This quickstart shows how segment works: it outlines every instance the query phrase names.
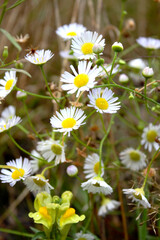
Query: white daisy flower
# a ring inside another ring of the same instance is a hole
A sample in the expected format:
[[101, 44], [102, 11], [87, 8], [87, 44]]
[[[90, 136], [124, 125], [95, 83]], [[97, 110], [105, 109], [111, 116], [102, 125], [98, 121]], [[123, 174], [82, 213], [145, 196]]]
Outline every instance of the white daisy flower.
[[76, 97], [78, 97], [81, 91], [89, 91], [89, 89], [94, 87], [94, 85], [98, 82], [95, 82], [95, 78], [99, 75], [99, 70], [96, 65], [93, 69], [91, 69], [92, 63], [93, 62], [80, 61], [78, 65], [78, 74], [75, 69], [72, 65], [70, 67], [72, 70], [74, 74], [75, 75], [73, 75], [66, 71], [62, 74], [60, 81], [66, 83], [62, 85], [62, 89], [69, 92], [66, 93], [70, 94], [75, 93], [77, 90], [77, 94]]
[[113, 94], [112, 90], [111, 90], [106, 87], [102, 93], [102, 89], [100, 88], [93, 89], [91, 92], [90, 91], [88, 97], [90, 100], [90, 104], [87, 105], [90, 107], [96, 108], [97, 112], [104, 113], [111, 113], [109, 114], [116, 113], [120, 108], [120, 102], [116, 102], [118, 99], [118, 97], [115, 97], [114, 99]]
[[5, 72], [5, 74], [4, 79], [0, 79], [0, 98], [4, 98], [5, 97], [11, 92], [17, 81], [16, 73], [17, 72], [12, 70], [9, 72]]
[[146, 61], [145, 61], [140, 58], [135, 58], [137, 59], [130, 60], [128, 63], [128, 65], [132, 68], [139, 69], [140, 70], [144, 69], [147, 65]]
[[122, 190], [124, 194], [129, 195], [128, 198], [132, 200], [133, 203], [134, 201], [138, 203], [138, 206], [141, 205], [145, 208], [150, 208], [151, 206], [147, 199], [146, 199], [144, 191], [142, 188], [138, 188], [134, 189], [124, 189]]
[[21, 180], [24, 180], [30, 175], [32, 171], [30, 161], [26, 158], [25, 157], [23, 161], [21, 156], [20, 158], [16, 159], [17, 160], [12, 160], [6, 163], [6, 165], [12, 167], [10, 170], [4, 169], [1, 170], [0, 179], [2, 182], [3, 183], [8, 183], [13, 187], [16, 183], [17, 182]]
[[75, 37], [75, 36], [79, 36], [84, 32], [86, 31], [86, 27], [83, 26], [83, 25], [75, 23], [72, 23], [68, 25], [64, 25], [60, 27], [56, 30], [56, 34], [58, 35], [65, 40], [71, 39]]
[[[99, 76], [102, 77], [108, 77], [109, 74], [110, 76], [110, 73], [112, 65], [111, 64], [107, 65], [109, 64], [104, 64], [104, 67], [108, 73], [108, 75], [106, 73], [102, 67], [100, 65], [99, 68], [100, 71]], [[115, 74], [116, 74], [122, 70], [119, 68], [121, 66], [117, 65], [113, 68], [112, 73], [112, 75], [111, 76]]]
[[88, 192], [89, 194], [90, 192], [94, 194], [95, 193], [101, 193], [105, 195], [111, 194], [113, 191], [113, 189], [106, 183], [102, 177], [100, 177], [96, 176], [96, 177], [90, 179], [86, 182], [82, 183], [81, 186], [84, 189], [82, 190], [87, 190]]
[[157, 151], [160, 146], [160, 145], [157, 141], [156, 143], [156, 139], [160, 138], [160, 125], [158, 125], [154, 126], [151, 122], [148, 127], [144, 128], [143, 131], [141, 143], [143, 146], [144, 144], [144, 148], [149, 150], [147, 151], [151, 152], [152, 150], [153, 147]]
[[102, 205], [99, 209], [98, 211], [98, 215], [103, 217], [109, 213], [111, 211], [116, 209], [120, 206], [120, 202], [115, 200], [112, 200], [108, 198], [104, 198], [102, 201]]
[[40, 192], [46, 191], [44, 192], [50, 193], [50, 190], [55, 189], [49, 184], [49, 180], [44, 177], [43, 175], [39, 174], [35, 175], [37, 176], [31, 176], [26, 178], [24, 182], [24, 183], [30, 191], [34, 193], [36, 195]]
[[160, 48], [160, 40], [158, 39], [153, 38], [149, 37], [140, 37], [136, 40], [138, 44], [147, 49], [153, 50], [158, 49]]
[[4, 121], [4, 122], [8, 121], [8, 120], [13, 118], [15, 116], [16, 112], [16, 111], [15, 107], [10, 105], [11, 106], [9, 106], [2, 111], [1, 115], [0, 122]]
[[145, 166], [146, 168], [146, 155], [142, 152], [133, 148], [128, 148], [126, 149], [120, 153], [120, 159], [123, 164], [128, 168], [134, 171], [138, 171], [144, 168]]
[[60, 112], [60, 113], [56, 111], [57, 116], [55, 116], [51, 117], [50, 122], [53, 128], [58, 128], [53, 130], [53, 131], [60, 132], [64, 132], [64, 134], [67, 134], [68, 132], [68, 136], [70, 136], [70, 132], [77, 129], [82, 125], [86, 123], [83, 123], [83, 122], [86, 117], [83, 110], [74, 107], [70, 107], [70, 108], [61, 109]]
[[54, 55], [50, 50], [46, 50], [42, 49], [43, 50], [36, 50], [34, 54], [32, 54], [28, 53], [25, 57], [26, 60], [34, 64], [39, 65], [45, 64], [45, 63], [51, 59]]
[[[36, 150], [32, 150], [31, 153], [33, 156], [31, 157], [31, 161], [30, 161], [32, 169], [32, 173], [35, 173], [36, 172], [43, 166], [48, 162], [46, 161], [42, 158], [42, 157]], [[34, 156], [36, 157], [33, 157]]]
[[91, 234], [87, 234], [89, 233], [85, 234], [81, 231], [81, 232], [75, 234], [74, 240], [95, 240], [95, 237]]
[[48, 140], [38, 142], [37, 147], [37, 149], [48, 162], [55, 161], [55, 165], [57, 165], [66, 161], [65, 154], [65, 147], [60, 144], [60, 141], [56, 141], [51, 138]]
[[[90, 155], [85, 159], [84, 166], [84, 174], [86, 174], [86, 178], [92, 178], [97, 176], [99, 172], [99, 154], [98, 156], [95, 152], [94, 154]], [[102, 176], [103, 178], [104, 172], [104, 166], [103, 162], [101, 162], [102, 168], [101, 178]]]
[[78, 37], [78, 36], [73, 39], [72, 42], [71, 49], [76, 53], [80, 55], [79, 58], [80, 59], [93, 59], [97, 56], [95, 55], [97, 54], [93, 53], [93, 47], [96, 43], [97, 44], [104, 48], [105, 44], [105, 39], [102, 40], [103, 36], [101, 35], [99, 35], [99, 37], [97, 32], [86, 31]]
[[13, 116], [13, 117], [7, 120], [5, 120], [1, 118], [0, 125], [0, 132], [6, 131], [7, 130], [18, 124], [22, 121], [20, 117]]

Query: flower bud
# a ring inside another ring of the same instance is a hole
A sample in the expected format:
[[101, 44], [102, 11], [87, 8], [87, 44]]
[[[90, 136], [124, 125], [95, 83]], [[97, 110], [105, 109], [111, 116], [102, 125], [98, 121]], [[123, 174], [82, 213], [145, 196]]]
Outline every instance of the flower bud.
[[118, 42], [115, 42], [112, 46], [113, 51], [115, 52], [119, 52], [123, 51], [123, 47], [122, 43]]
[[123, 65], [127, 64], [125, 63], [127, 62], [121, 59], [119, 59], [118, 64]]
[[125, 74], [121, 74], [119, 77], [119, 82], [123, 84], [123, 83], [127, 83], [129, 80], [128, 76]]
[[152, 68], [146, 67], [145, 67], [142, 72], [142, 75], [146, 78], [151, 78], [152, 77], [154, 73]]
[[97, 66], [99, 66], [103, 64], [104, 64], [104, 59], [101, 58], [97, 60], [96, 61]]
[[71, 177], [72, 177], [76, 176], [78, 172], [78, 168], [76, 166], [72, 165], [71, 165], [67, 167], [67, 174]]
[[15, 65], [16, 68], [19, 69], [23, 69], [23, 63], [21, 62], [16, 62]]
[[102, 45], [98, 44], [95, 44], [92, 49], [95, 54], [99, 54], [103, 52], [104, 49]]
[[27, 95], [26, 92], [21, 91], [17, 91], [16, 96], [17, 99], [20, 100], [26, 99]]
[[134, 99], [134, 95], [131, 93], [130, 92], [129, 98], [130, 100]]
[[5, 61], [7, 59], [8, 55], [8, 46], [4, 46], [3, 54], [2, 55]]

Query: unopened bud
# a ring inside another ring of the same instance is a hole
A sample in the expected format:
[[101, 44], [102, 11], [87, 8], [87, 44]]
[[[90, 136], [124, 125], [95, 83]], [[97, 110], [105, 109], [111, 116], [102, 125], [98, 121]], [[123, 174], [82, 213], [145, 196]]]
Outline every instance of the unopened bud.
[[8, 55], [8, 46], [4, 46], [3, 54], [2, 55], [5, 61], [7, 59]]
[[16, 62], [15, 65], [16, 68], [19, 69], [23, 69], [23, 63], [21, 62]]
[[130, 92], [129, 98], [130, 100], [134, 99], [134, 95], [131, 93]]
[[95, 44], [92, 49], [95, 54], [99, 54], [103, 52], [104, 49], [102, 45], [98, 44]]
[[154, 73], [152, 68], [146, 67], [145, 67], [142, 72], [142, 75], [146, 78], [151, 78], [152, 77]]
[[77, 166], [72, 165], [68, 166], [66, 172], [67, 170], [67, 174], [71, 177], [72, 177], [76, 176], [78, 172], [78, 168], [76, 167]]
[[123, 47], [122, 43], [118, 42], [115, 42], [112, 46], [113, 51], [115, 52], [119, 52], [123, 51]]
[[26, 92], [21, 91], [17, 91], [16, 96], [17, 99], [20, 100], [26, 99], [27, 95]]
[[118, 64], [123, 65], [127, 64], [125, 63], [127, 62], [121, 59], [118, 61]]
[[104, 59], [101, 58], [97, 60], [96, 61], [97, 66], [99, 66], [103, 64], [104, 64]]
[[128, 76], [125, 74], [121, 74], [119, 77], [119, 82], [123, 84], [128, 82], [129, 80]]

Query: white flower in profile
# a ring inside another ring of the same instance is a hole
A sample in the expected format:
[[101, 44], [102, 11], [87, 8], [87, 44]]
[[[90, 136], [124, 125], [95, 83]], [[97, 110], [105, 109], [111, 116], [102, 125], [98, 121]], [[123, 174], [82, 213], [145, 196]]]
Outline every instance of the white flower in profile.
[[[94, 153], [91, 155], [87, 156], [86, 160], [85, 158], [84, 167], [84, 174], [86, 174], [86, 178], [92, 178], [98, 176], [99, 170], [99, 155], [95, 153]], [[103, 177], [104, 173], [104, 165], [102, 161], [101, 160], [102, 170], [101, 177]]]
[[4, 98], [11, 92], [15, 85], [17, 81], [16, 72], [17, 71], [12, 70], [9, 72], [10, 71], [5, 72], [5, 74], [4, 79], [0, 79], [0, 98]]
[[96, 54], [93, 51], [93, 47], [96, 43], [97, 46], [97, 44], [103, 47], [104, 49], [105, 43], [105, 39], [101, 39], [104, 37], [101, 35], [98, 36], [98, 33], [96, 32], [87, 31], [83, 33], [79, 36], [75, 37], [72, 41], [71, 49], [76, 53], [79, 54], [79, 59], [92, 59], [96, 58]]
[[105, 216], [110, 212], [116, 209], [120, 206], [120, 202], [115, 200], [110, 200], [112, 199], [106, 198], [104, 197], [102, 201], [102, 204], [98, 211], [98, 215], [103, 217]]
[[64, 134], [67, 134], [67, 132], [69, 137], [72, 130], [76, 130], [82, 125], [86, 123], [83, 123], [83, 122], [86, 117], [83, 110], [73, 107], [67, 108], [69, 107], [62, 109], [61, 108], [60, 113], [56, 111], [57, 116], [53, 115], [55, 116], [51, 117], [50, 122], [53, 128], [54, 128], [53, 131], [58, 132], [64, 132]]
[[106, 87], [103, 92], [101, 88], [98, 88], [94, 89], [90, 92], [89, 93], [88, 97], [90, 100], [90, 104], [87, 105], [90, 107], [91, 107], [95, 108], [97, 112], [104, 113], [111, 113], [109, 114], [116, 113], [120, 108], [120, 102], [116, 102], [118, 99], [118, 97], [115, 97], [114, 99], [113, 94], [112, 90], [111, 90]]
[[150, 208], [151, 206], [146, 197], [145, 198], [145, 194], [143, 188], [137, 188], [135, 189], [124, 189], [122, 190], [124, 194], [129, 195], [128, 198], [132, 200], [132, 202], [137, 202], [139, 207], [140, 204], [141, 205], [145, 208]]
[[65, 154], [65, 146], [62, 146], [59, 140], [57, 141], [56, 141], [51, 138], [50, 139], [38, 142], [37, 145], [37, 150], [42, 154], [43, 158], [50, 162], [54, 160], [55, 164], [56, 165], [57, 165], [66, 161]]
[[10, 118], [6, 119], [4, 118], [0, 118], [0, 132], [6, 131], [7, 130], [18, 124], [22, 121], [20, 117], [14, 116], [11, 117], [10, 115]]
[[56, 30], [56, 34], [58, 35], [65, 40], [71, 39], [75, 37], [75, 36], [79, 36], [84, 32], [86, 31], [86, 26], [85, 28], [82, 24], [72, 23], [68, 25], [66, 25], [66, 24], [62, 26], [61, 26]]
[[6, 163], [7, 166], [12, 168], [8, 169], [3, 169], [1, 170], [0, 179], [2, 182], [3, 183], [8, 183], [13, 187], [18, 181], [23, 180], [24, 180], [31, 174], [32, 170], [31, 165], [28, 159], [26, 158], [25, 157], [23, 161], [21, 156], [20, 158], [16, 159], [17, 160], [12, 160]]
[[77, 90], [77, 97], [79, 96], [80, 92], [85, 91], [89, 91], [90, 88], [93, 88], [96, 83], [95, 80], [99, 75], [99, 70], [96, 65], [93, 69], [91, 69], [92, 65], [92, 62], [80, 61], [78, 65], [78, 73], [72, 65], [70, 67], [72, 70], [74, 74], [75, 75], [73, 75], [66, 71], [62, 74], [60, 81], [66, 83], [62, 85], [62, 89], [69, 92], [66, 93], [70, 94], [75, 93]]
[[44, 176], [40, 174], [36, 174], [38, 175], [27, 177], [24, 182], [24, 183], [30, 191], [34, 193], [36, 195], [40, 192], [46, 191], [44, 192], [50, 193], [50, 190], [55, 189], [49, 184], [49, 180], [44, 177]]
[[155, 50], [160, 48], [160, 40], [158, 39], [153, 38], [149, 37], [140, 37], [136, 40], [138, 44], [147, 49], [151, 50]]
[[54, 55], [50, 50], [46, 50], [42, 49], [43, 50], [35, 50], [35, 53], [31, 54], [32, 53], [28, 53], [25, 57], [26, 60], [36, 65], [42, 65], [44, 64], [51, 59]]
[[93, 178], [92, 178], [87, 181], [82, 183], [81, 186], [84, 189], [82, 190], [87, 190], [89, 194], [90, 193], [94, 193], [92, 194], [98, 193], [100, 194], [101, 193], [105, 195], [111, 194], [113, 191], [112, 187], [107, 184], [102, 177], [97, 176]]
[[[32, 154], [30, 164], [31, 162], [32, 172], [33, 173], [37, 172], [42, 166], [44, 166], [47, 162], [47, 161], [43, 159], [41, 155], [35, 150], [32, 150], [31, 153]], [[33, 157], [34, 156], [36, 157]]]
[[128, 168], [134, 171], [138, 171], [144, 169], [142, 168], [146, 167], [146, 155], [142, 152], [133, 148], [128, 148], [126, 149], [120, 153], [120, 159], [123, 164]]
[[145, 68], [147, 65], [146, 61], [145, 61], [140, 58], [135, 58], [137, 59], [130, 60], [128, 63], [128, 65], [129, 67], [141, 70]]
[[5, 122], [9, 120], [10, 119], [11, 119], [16, 116], [15, 113], [16, 115], [16, 110], [14, 106], [11, 105], [9, 106], [2, 111], [1, 115], [0, 122], [4, 121]]
[[80, 232], [75, 234], [74, 240], [95, 240], [95, 239], [94, 235], [93, 235], [89, 233], [85, 234], [87, 233], [83, 233], [82, 231]]
[[155, 125], [155, 126], [151, 123], [150, 122], [149, 126], [143, 129], [141, 144], [145, 146], [144, 147], [146, 150], [147, 148], [149, 152], [151, 152], [153, 147], [157, 151], [160, 146], [160, 145], [157, 141], [156, 143], [156, 139], [160, 138], [160, 125]]

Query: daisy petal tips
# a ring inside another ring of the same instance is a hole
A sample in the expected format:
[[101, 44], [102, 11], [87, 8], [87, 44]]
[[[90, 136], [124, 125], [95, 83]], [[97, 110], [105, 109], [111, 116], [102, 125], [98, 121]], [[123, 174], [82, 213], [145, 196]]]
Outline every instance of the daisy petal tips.
[[70, 107], [70, 108], [61, 109], [60, 112], [56, 112], [57, 116], [53, 115], [55, 116], [51, 117], [50, 122], [52, 126], [55, 129], [52, 131], [60, 132], [64, 132], [64, 134], [67, 134], [68, 132], [68, 136], [70, 136], [70, 132], [77, 129], [82, 125], [86, 123], [83, 123], [83, 122], [86, 117], [83, 110], [74, 107]]
[[62, 75], [60, 81], [66, 83], [62, 85], [62, 89], [69, 92], [67, 93], [70, 94], [77, 92], [77, 94], [76, 96], [78, 97], [81, 91], [89, 91], [90, 88], [93, 88], [96, 83], [95, 80], [95, 78], [99, 76], [99, 70], [96, 66], [92, 69], [91, 70], [92, 64], [91, 62], [87, 63], [86, 61], [80, 61], [78, 67], [78, 74], [75, 69], [72, 65], [70, 67], [72, 70], [74, 74], [75, 75], [70, 74], [70, 73], [65, 71]]
[[90, 92], [89, 93], [88, 97], [90, 100], [90, 104], [87, 105], [90, 107], [91, 107], [95, 108], [97, 112], [104, 113], [111, 113], [109, 114], [116, 113], [120, 108], [120, 102], [115, 102], [119, 99], [116, 97], [114, 99], [113, 94], [114, 94], [111, 89], [105, 88], [103, 92], [102, 92], [101, 88], [96, 88], [98, 89], [94, 89]]
[[42, 65], [44, 64], [51, 59], [54, 55], [50, 50], [46, 50], [42, 49], [43, 50], [36, 50], [34, 54], [32, 54], [28, 53], [25, 57], [26, 60], [36, 65]]
[[56, 34], [58, 35], [65, 40], [71, 39], [82, 34], [82, 33], [86, 31], [86, 29], [83, 25], [75, 23], [70, 23], [72, 24], [66, 25], [66, 24], [60, 27], [56, 30]]

